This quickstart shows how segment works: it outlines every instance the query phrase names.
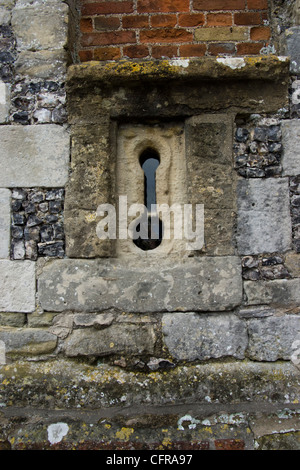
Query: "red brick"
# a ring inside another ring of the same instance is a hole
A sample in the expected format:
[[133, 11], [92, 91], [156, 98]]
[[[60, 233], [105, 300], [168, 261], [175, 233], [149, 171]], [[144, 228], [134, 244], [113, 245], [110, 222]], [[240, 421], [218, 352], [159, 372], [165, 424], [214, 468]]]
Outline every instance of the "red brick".
[[239, 13], [235, 13], [234, 16], [234, 24], [237, 25], [260, 25], [262, 22], [261, 18], [260, 13], [256, 12], [243, 12]]
[[113, 60], [120, 59], [121, 57], [121, 53], [119, 48], [117, 47], [105, 47], [101, 48], [98, 48], [94, 49], [94, 60]]
[[193, 3], [193, 8], [196, 10], [208, 11], [219, 10], [241, 10], [245, 9], [245, 0], [194, 0]]
[[271, 34], [270, 28], [268, 27], [253, 27], [252, 29], [251, 27], [250, 36], [251, 40], [257, 41], [262, 40], [267, 40], [270, 38]]
[[148, 56], [149, 54], [149, 52], [148, 47], [140, 45], [133, 45], [131, 46], [127, 46], [123, 48], [123, 52], [124, 56], [126, 56], [130, 58], [144, 58]]
[[190, 14], [186, 13], [188, 14], [180, 14], [179, 17], [178, 22], [179, 26], [184, 27], [194, 27], [204, 25], [205, 21], [205, 17], [203, 13], [197, 14]]
[[235, 49], [235, 43], [212, 43], [208, 45], [208, 53], [211, 55], [216, 56], [221, 54], [224, 55], [224, 54], [231, 55], [235, 55], [236, 50]]
[[95, 30], [98, 31], [111, 30], [115, 30], [119, 28], [120, 26], [120, 19], [117, 17], [112, 17], [100, 16], [94, 18], [94, 22]]
[[81, 16], [88, 16], [106, 14], [112, 14], [133, 13], [133, 1], [124, 0], [126, 1], [104, 1], [92, 3], [86, 3], [82, 5], [81, 12]]
[[268, 0], [248, 0], [247, 3], [248, 9], [258, 9], [267, 10], [268, 8]]
[[193, 34], [183, 29], [179, 29], [165, 28], [166, 29], [145, 30], [141, 30], [140, 35], [140, 41], [143, 43], [158, 43], [162, 42], [167, 43], [171, 43], [178, 42], [176, 43], [188, 42], [192, 42], [193, 38]]
[[176, 26], [177, 22], [177, 18], [176, 15], [164, 14], [166, 15], [155, 15], [151, 16], [151, 23], [152, 27], [172, 27]]
[[240, 55], [259, 55], [262, 47], [262, 43], [261, 42], [259, 43], [241, 43], [237, 44], [237, 54]]
[[167, 13], [170, 12], [189, 12], [189, 0], [138, 0], [137, 7], [138, 12], [144, 13], [161, 12]]
[[92, 19], [90, 18], [82, 18], [80, 21], [80, 31], [84, 33], [88, 32], [92, 32], [93, 30], [93, 26]]
[[89, 33], [82, 35], [81, 43], [83, 47], [102, 45], [124, 44], [129, 43], [135, 43], [136, 39], [135, 32], [131, 31], [119, 31], [115, 32]]
[[231, 13], [212, 13], [207, 15], [207, 26], [231, 26], [232, 24], [232, 17]]
[[152, 57], [155, 58], [159, 59], [160, 58], [172, 58], [177, 57], [177, 47], [175, 46], [153, 46], [152, 49]]
[[82, 63], [83, 62], [89, 61], [93, 60], [93, 50], [83, 50], [79, 51], [79, 57]]
[[200, 57], [205, 55], [206, 51], [206, 45], [204, 44], [188, 44], [180, 46], [180, 57]]
[[149, 27], [149, 17], [146, 15], [135, 15], [133, 16], [125, 16], [122, 18], [122, 22], [123, 28], [142, 28]]
[[216, 450], [244, 450], [245, 448], [245, 444], [243, 440], [237, 439], [217, 439], [219, 440], [215, 440], [215, 446]]

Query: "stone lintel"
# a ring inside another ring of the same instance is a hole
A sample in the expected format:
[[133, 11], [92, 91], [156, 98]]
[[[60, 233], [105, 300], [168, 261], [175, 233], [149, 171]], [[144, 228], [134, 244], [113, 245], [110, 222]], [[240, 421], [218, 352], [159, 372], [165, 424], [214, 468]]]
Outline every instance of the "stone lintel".
[[210, 58], [159, 60], [135, 61], [122, 60], [117, 62], [106, 63], [92, 62], [70, 66], [68, 70], [68, 86], [72, 88], [73, 86], [77, 87], [80, 83], [84, 87], [90, 85], [91, 81], [97, 81], [98, 83], [115, 84], [122, 82], [143, 81], [154, 80], [158, 81], [183, 80], [189, 81], [221, 79], [248, 80], [248, 79], [274, 81], [288, 78], [289, 68], [289, 61], [288, 57], [272, 56], [259, 56], [257, 57], [221, 58]]

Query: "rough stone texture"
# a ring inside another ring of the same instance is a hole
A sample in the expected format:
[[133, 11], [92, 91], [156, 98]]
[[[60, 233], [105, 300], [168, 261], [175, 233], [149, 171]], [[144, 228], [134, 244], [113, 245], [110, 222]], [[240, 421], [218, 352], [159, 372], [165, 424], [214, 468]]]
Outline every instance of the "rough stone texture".
[[7, 122], [8, 117], [9, 113], [10, 99], [10, 89], [8, 85], [1, 81], [0, 82], [0, 123], [4, 123]]
[[290, 273], [292, 277], [300, 277], [300, 253], [297, 253], [291, 252], [287, 254], [285, 258], [285, 264]]
[[0, 191], [0, 258], [9, 258], [10, 236], [10, 212], [11, 214], [10, 208], [11, 194], [8, 189], [1, 188]]
[[64, 189], [60, 188], [50, 190], [42, 188], [29, 189], [25, 188], [15, 188], [12, 192], [12, 214], [11, 237], [11, 259], [25, 259], [36, 260], [39, 256], [64, 257], [64, 239], [63, 216]]
[[32, 312], [35, 308], [35, 263], [30, 261], [20, 261], [0, 260], [0, 283], [1, 287], [0, 298], [0, 311], [9, 312]]
[[278, 279], [288, 279], [293, 276], [285, 262], [284, 257], [276, 255], [268, 255], [244, 256], [242, 259], [242, 267], [243, 279], [255, 281], [261, 279], [269, 280]]
[[40, 51], [21, 51], [18, 55], [15, 65], [16, 73], [20, 76], [26, 76], [32, 79], [57, 80], [62, 80], [65, 78], [67, 67], [66, 68], [67, 53], [63, 50], [42, 50]]
[[69, 152], [69, 138], [68, 131], [62, 127], [55, 125], [38, 125], [36, 126], [5, 126], [0, 128], [0, 138], [1, 142], [0, 157], [1, 167], [6, 169], [1, 173], [0, 180], [0, 186], [5, 187], [32, 187], [36, 186], [57, 187], [63, 187], [67, 180], [68, 174]]
[[231, 115], [217, 114], [215, 115], [195, 116], [186, 121], [186, 150], [188, 203], [193, 204], [204, 204], [204, 252], [209, 255], [227, 255], [234, 254], [233, 234], [234, 230], [236, 206], [236, 174], [232, 166], [232, 119]]
[[5, 350], [7, 355], [33, 355], [46, 354], [51, 352], [55, 349], [57, 342], [57, 337], [47, 331], [34, 328], [10, 329], [12, 328], [0, 328], [0, 339], [5, 345]]
[[291, 248], [291, 223], [289, 201], [289, 184], [287, 178], [277, 179], [261, 179], [242, 180], [238, 182], [238, 211], [237, 236], [238, 250], [240, 254], [252, 254], [265, 253], [284, 252]]
[[178, 360], [184, 360], [191, 361], [223, 358], [230, 356], [242, 360], [245, 356], [245, 351], [248, 343], [247, 332], [245, 323], [232, 314], [197, 314], [189, 312], [187, 313], [165, 314], [162, 319], [162, 329], [164, 336], [164, 341], [170, 354]]
[[276, 118], [269, 118], [265, 116], [256, 115], [246, 116], [240, 115], [236, 116], [236, 125], [234, 146], [235, 168], [238, 174], [244, 177], [251, 178], [256, 178], [269, 177], [281, 175], [282, 171], [281, 162], [282, 146], [281, 139], [282, 135], [280, 119]]
[[40, 80], [36, 81], [27, 81], [22, 80], [15, 85], [12, 89], [11, 98], [11, 103], [10, 120], [15, 123], [28, 124], [54, 123], [61, 124], [67, 122], [67, 115], [65, 106], [66, 96], [63, 82], [51, 80]]
[[256, 450], [261, 451], [267, 450], [268, 451], [276, 451], [293, 450], [295, 451], [300, 450], [300, 432], [289, 431], [285, 433], [271, 434], [261, 437], [257, 441]]
[[[134, 408], [135, 413], [145, 413], [145, 406], [182, 404], [193, 405], [217, 405], [210, 411], [217, 412], [227, 406], [254, 402], [256, 410], [268, 404], [280, 403], [287, 406], [299, 400], [299, 372], [291, 363], [270, 363], [228, 362], [176, 367], [166, 372], [152, 372], [148, 374], [136, 372], [129, 372], [118, 367], [112, 367], [105, 364], [90, 365], [70, 360], [58, 360], [50, 362], [17, 362], [0, 368], [0, 377], [6, 378], [6, 382], [0, 381], [1, 403], [8, 403], [14, 398], [13, 402], [18, 403], [18, 407], [31, 407], [49, 410], [61, 409], [65, 412], [79, 408], [89, 410], [93, 412], [118, 407], [117, 412], [121, 411], [120, 407], [129, 411], [130, 407]], [[26, 386], [22, 390], [25, 380]]]
[[13, 327], [23, 327], [25, 326], [26, 318], [26, 314], [22, 313], [16, 313], [7, 312], [3, 313], [0, 313], [0, 326]]
[[265, 281], [244, 281], [244, 289], [248, 305], [270, 304], [270, 305], [282, 307], [298, 307], [300, 300], [300, 279], [288, 279]]
[[241, 269], [239, 259], [235, 257], [220, 257], [216, 258], [200, 258], [171, 263], [170, 258], [159, 264], [135, 260], [132, 266], [128, 261], [104, 260], [56, 260], [44, 266], [38, 281], [38, 293], [41, 306], [44, 310], [61, 312], [67, 310], [84, 311], [88, 312], [99, 311], [112, 307], [129, 312], [184, 311], [212, 311], [229, 309], [239, 304], [242, 296]]
[[100, 241], [96, 233], [96, 227], [100, 218], [96, 219], [96, 212], [99, 204], [114, 203], [114, 198], [111, 191], [115, 184], [114, 179], [115, 164], [109, 140], [110, 134], [110, 125], [108, 120], [102, 118], [97, 125], [83, 126], [73, 126], [71, 133], [72, 140], [71, 173], [66, 187], [65, 214], [66, 252], [69, 257], [79, 257], [88, 258], [97, 255], [108, 256], [114, 254], [111, 240]]
[[285, 32], [286, 52], [290, 57], [290, 72], [296, 74], [300, 72], [300, 49], [299, 45], [300, 37], [300, 26], [294, 26], [290, 28], [287, 28]]
[[153, 328], [151, 325], [139, 325], [137, 328], [135, 325], [117, 324], [106, 328], [102, 330], [97, 330], [88, 328], [75, 330], [73, 332], [66, 341], [65, 348], [66, 357], [83, 356], [105, 356], [114, 354], [137, 355], [154, 353], [155, 339]]
[[283, 175], [290, 176], [299, 175], [300, 171], [300, 151], [299, 147], [300, 131], [300, 121], [296, 119], [290, 120], [282, 120], [282, 132], [283, 154], [282, 163], [283, 171]]
[[252, 319], [249, 323], [248, 331], [249, 333], [249, 346], [246, 354], [253, 360], [265, 361], [290, 360], [293, 353], [294, 353], [293, 344], [296, 340], [300, 340], [300, 317], [293, 315], [285, 315], [287, 316], [262, 318], [258, 319]]
[[33, 3], [29, 1], [18, 0], [12, 14], [12, 24], [17, 40], [17, 46], [19, 50], [30, 50], [34, 51], [38, 50], [57, 49], [64, 48], [66, 45], [67, 37], [68, 5], [56, 0], [51, 0], [46, 3], [40, 0]]

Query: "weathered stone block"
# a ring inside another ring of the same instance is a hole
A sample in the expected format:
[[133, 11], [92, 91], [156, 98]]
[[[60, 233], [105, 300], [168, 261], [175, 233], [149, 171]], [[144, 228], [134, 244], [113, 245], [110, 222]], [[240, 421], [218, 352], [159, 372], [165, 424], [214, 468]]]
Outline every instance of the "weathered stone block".
[[0, 190], [0, 258], [9, 258], [10, 246], [10, 207], [11, 195], [10, 190], [2, 188]]
[[68, 131], [61, 126], [44, 124], [46, 125], [26, 126], [4, 126], [0, 128], [0, 138], [1, 142], [0, 157], [0, 162], [2, 170], [0, 177], [0, 186], [5, 187], [32, 187], [36, 186], [55, 187], [63, 187], [67, 181], [68, 175], [69, 153], [69, 138]]
[[34, 311], [35, 307], [35, 263], [30, 261], [20, 261], [0, 260], [0, 283], [1, 287], [0, 296], [0, 311], [9, 312], [23, 312], [25, 313]]
[[285, 258], [285, 265], [287, 268], [292, 277], [300, 277], [300, 253], [291, 252], [287, 254]]
[[24, 327], [26, 322], [26, 314], [24, 313], [16, 313], [6, 312], [4, 313], [0, 313], [0, 326], [13, 327]]
[[57, 81], [65, 79], [67, 58], [67, 52], [63, 49], [56, 50], [44, 50], [33, 52], [35, 51], [21, 51], [15, 63], [15, 69], [17, 74], [23, 76], [28, 76], [29, 78], [36, 79], [53, 80]]
[[102, 330], [98, 330], [91, 328], [79, 329], [73, 331], [66, 341], [65, 348], [66, 355], [70, 357], [79, 356], [105, 356], [115, 354], [133, 355], [144, 354], [153, 354], [156, 338], [152, 325], [141, 325], [119, 324], [114, 324]]
[[44, 266], [38, 281], [38, 294], [41, 305], [44, 310], [61, 312], [67, 310], [95, 312], [114, 307], [123, 311], [134, 312], [185, 311], [213, 311], [230, 309], [241, 302], [242, 294], [241, 268], [239, 258], [235, 257], [218, 257], [216, 258], [200, 258], [182, 261], [178, 263], [169, 260], [153, 262], [134, 259], [132, 264], [127, 260], [56, 260]]
[[247, 354], [252, 360], [266, 361], [287, 360], [291, 360], [291, 357], [294, 352], [292, 345], [296, 339], [300, 339], [300, 317], [293, 315], [285, 315], [285, 316], [254, 319], [250, 320], [248, 329], [249, 333], [249, 344]]
[[299, 45], [300, 41], [300, 26], [295, 26], [286, 29], [285, 34], [286, 48], [286, 52], [290, 57], [290, 69], [291, 73], [296, 73], [296, 74], [300, 72], [300, 49]]
[[214, 359], [231, 356], [242, 360], [248, 343], [246, 323], [239, 319], [233, 314], [198, 314], [190, 313], [185, 313], [165, 314], [162, 319], [162, 329], [164, 336], [164, 341], [171, 355], [178, 360], [185, 360], [189, 361]]
[[57, 337], [54, 335], [44, 330], [40, 330], [35, 328], [16, 329], [8, 328], [0, 328], [0, 340], [4, 342], [6, 354], [16, 355], [29, 354], [27, 355], [44, 354], [52, 352], [55, 348], [57, 343]]
[[240, 180], [237, 187], [238, 201], [238, 212], [237, 235], [238, 250], [240, 254], [251, 254], [266, 253], [283, 252], [291, 248], [291, 223], [289, 203], [289, 187], [287, 178], [277, 179], [270, 178], [268, 179], [260, 179]]
[[42, 1], [32, 2], [17, 1], [16, 6], [13, 11], [12, 16], [12, 24], [17, 42], [17, 46], [19, 50], [31, 50], [31, 51], [62, 48], [66, 46], [67, 40], [68, 6], [60, 1], [51, 1], [46, 3]]
[[9, 86], [5, 83], [1, 81], [0, 82], [0, 123], [5, 123], [7, 120], [9, 114], [10, 98], [10, 90]]
[[300, 121], [295, 119], [291, 120], [283, 120], [281, 125], [282, 129], [282, 134], [283, 152], [282, 161], [283, 175], [287, 176], [291, 176], [300, 174], [300, 151], [299, 147], [300, 133]]
[[[0, 368], [1, 379], [1, 402], [8, 405], [12, 401], [18, 403], [18, 407], [43, 408], [49, 407], [49, 397], [51, 397], [51, 409], [56, 410], [74, 410], [74, 405], [90, 412], [91, 410], [112, 409], [117, 406], [123, 407], [124, 411], [130, 407], [136, 412], [138, 403], [144, 414], [145, 407], [185, 404], [189, 407], [193, 404], [210, 406], [216, 404], [218, 412], [221, 405], [251, 405], [255, 402], [256, 409], [261, 409], [267, 405], [279, 403], [298, 403], [300, 398], [299, 389], [299, 373], [293, 364], [280, 362], [272, 363], [263, 363], [240, 361], [211, 363], [207, 364], [176, 367], [167, 373], [154, 372], [148, 374], [123, 370], [119, 367], [112, 367], [106, 364], [100, 365], [86, 364], [72, 360], [59, 360], [48, 362], [34, 362], [12, 363]], [[177, 405], [175, 414], [179, 413]]]
[[244, 281], [244, 289], [248, 305], [270, 304], [279, 307], [294, 306], [298, 306], [300, 301], [300, 278], [294, 279], [283, 279], [267, 281]]
[[234, 253], [233, 238], [236, 208], [236, 185], [237, 177], [232, 164], [232, 120], [231, 115], [215, 114], [213, 115], [203, 115], [195, 116], [187, 120], [185, 129], [187, 177], [187, 190], [189, 204], [204, 204], [204, 234], [205, 250], [206, 254], [229, 255]]

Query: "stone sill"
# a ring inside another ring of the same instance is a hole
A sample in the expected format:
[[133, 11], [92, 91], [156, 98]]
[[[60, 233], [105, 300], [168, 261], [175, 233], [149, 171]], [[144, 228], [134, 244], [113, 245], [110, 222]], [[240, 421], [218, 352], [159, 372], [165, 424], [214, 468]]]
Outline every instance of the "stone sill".
[[73, 65], [69, 66], [67, 78], [69, 90], [78, 87], [80, 83], [82, 87], [90, 87], [91, 83], [103, 83], [109, 85], [117, 85], [118, 83], [142, 81], [160, 81], [181, 80], [185, 81], [210, 80], [259, 80], [274, 81], [287, 79], [289, 75], [289, 57], [285, 56], [255, 56], [257, 57], [215, 58], [208, 57], [193, 59], [153, 60], [132, 61], [126, 60], [104, 62], [98, 62], [94, 61], [87, 63]]
[[[299, 370], [289, 362], [262, 363], [240, 362], [207, 364], [177, 367], [169, 371], [153, 372], [146, 374], [139, 372], [129, 372], [116, 367], [103, 364], [96, 366], [64, 360], [42, 362], [28, 362], [22, 361], [0, 366], [1, 385], [0, 385], [2, 412], [17, 403], [19, 408], [29, 406], [39, 408], [64, 409], [76, 408], [79, 404], [81, 409], [102, 409], [114, 407], [127, 408], [136, 406], [138, 401], [141, 406], [169, 406], [174, 404], [221, 405], [231, 405], [256, 403], [256, 408], [269, 404], [297, 405], [300, 399], [299, 390]], [[182, 383], [187, 391], [182, 395]], [[85, 397], [89, 397], [88, 403]]]

